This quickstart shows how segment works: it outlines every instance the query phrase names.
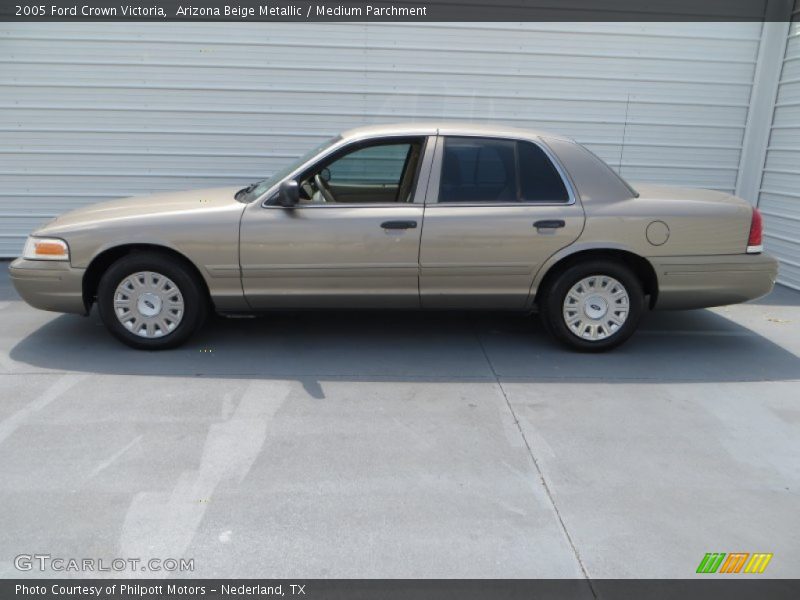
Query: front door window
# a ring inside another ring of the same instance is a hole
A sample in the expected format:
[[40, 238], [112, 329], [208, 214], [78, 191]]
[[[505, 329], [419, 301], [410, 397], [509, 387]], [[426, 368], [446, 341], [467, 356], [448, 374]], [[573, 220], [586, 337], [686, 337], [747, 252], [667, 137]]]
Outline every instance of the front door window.
[[368, 204], [407, 203], [412, 201], [412, 189], [422, 149], [422, 141], [417, 139], [398, 142], [387, 142], [357, 147], [315, 166], [300, 177], [301, 204]]

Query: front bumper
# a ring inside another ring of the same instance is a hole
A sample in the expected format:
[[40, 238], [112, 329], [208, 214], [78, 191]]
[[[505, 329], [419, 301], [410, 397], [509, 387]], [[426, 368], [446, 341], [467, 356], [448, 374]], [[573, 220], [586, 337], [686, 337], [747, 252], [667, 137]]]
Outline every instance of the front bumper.
[[85, 270], [72, 267], [67, 262], [17, 259], [9, 265], [10, 278], [19, 295], [31, 306], [44, 310], [69, 313], [86, 314], [87, 312], [83, 297], [82, 282]]
[[763, 254], [747, 254], [689, 257], [651, 257], [650, 261], [655, 269], [659, 287], [655, 309], [691, 309], [740, 303], [766, 295], [773, 289], [778, 270], [778, 263], [773, 257]]

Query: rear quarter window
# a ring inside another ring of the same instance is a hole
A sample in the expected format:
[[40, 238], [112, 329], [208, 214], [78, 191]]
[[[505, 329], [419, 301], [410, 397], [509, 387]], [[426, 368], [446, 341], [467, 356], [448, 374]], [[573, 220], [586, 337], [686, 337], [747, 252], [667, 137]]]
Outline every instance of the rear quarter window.
[[529, 142], [517, 142], [519, 169], [521, 202], [566, 202], [570, 198], [562, 178], [546, 153], [538, 146]]

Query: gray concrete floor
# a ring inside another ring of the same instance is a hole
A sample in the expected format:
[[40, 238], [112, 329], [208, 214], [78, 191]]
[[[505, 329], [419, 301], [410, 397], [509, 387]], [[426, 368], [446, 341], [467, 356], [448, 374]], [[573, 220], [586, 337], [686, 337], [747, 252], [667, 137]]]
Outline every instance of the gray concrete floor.
[[88, 318], [39, 312], [19, 301], [0, 266], [0, 577], [42, 576], [14, 570], [14, 555], [40, 553], [69, 558], [194, 557], [196, 577], [690, 577], [705, 552], [773, 552], [765, 577], [800, 577], [800, 294], [780, 288], [762, 301], [720, 309], [648, 315], [639, 333], [624, 347], [606, 355], [576, 355], [553, 345], [534, 320], [504, 314], [327, 313], [275, 314], [253, 320], [214, 319], [187, 347], [164, 353], [135, 352], [109, 338], [95, 314]]

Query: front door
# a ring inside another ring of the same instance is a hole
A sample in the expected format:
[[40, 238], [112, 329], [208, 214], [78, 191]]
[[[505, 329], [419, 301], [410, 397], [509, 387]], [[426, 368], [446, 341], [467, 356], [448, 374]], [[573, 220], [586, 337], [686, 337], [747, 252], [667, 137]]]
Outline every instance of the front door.
[[245, 297], [253, 309], [317, 307], [348, 308], [382, 307], [419, 308], [418, 260], [423, 214], [422, 199], [416, 188], [426, 138], [409, 138], [385, 138], [351, 144], [335, 152], [298, 176], [301, 200], [295, 208], [283, 208], [270, 201], [264, 205], [249, 206], [245, 213], [241, 225], [240, 259]]
[[534, 276], [545, 260], [557, 251], [576, 240], [583, 228], [584, 214], [581, 206], [543, 147], [531, 141], [474, 137], [453, 137], [444, 135], [438, 142], [426, 207], [420, 254], [420, 283], [421, 303], [424, 308], [525, 308]]

